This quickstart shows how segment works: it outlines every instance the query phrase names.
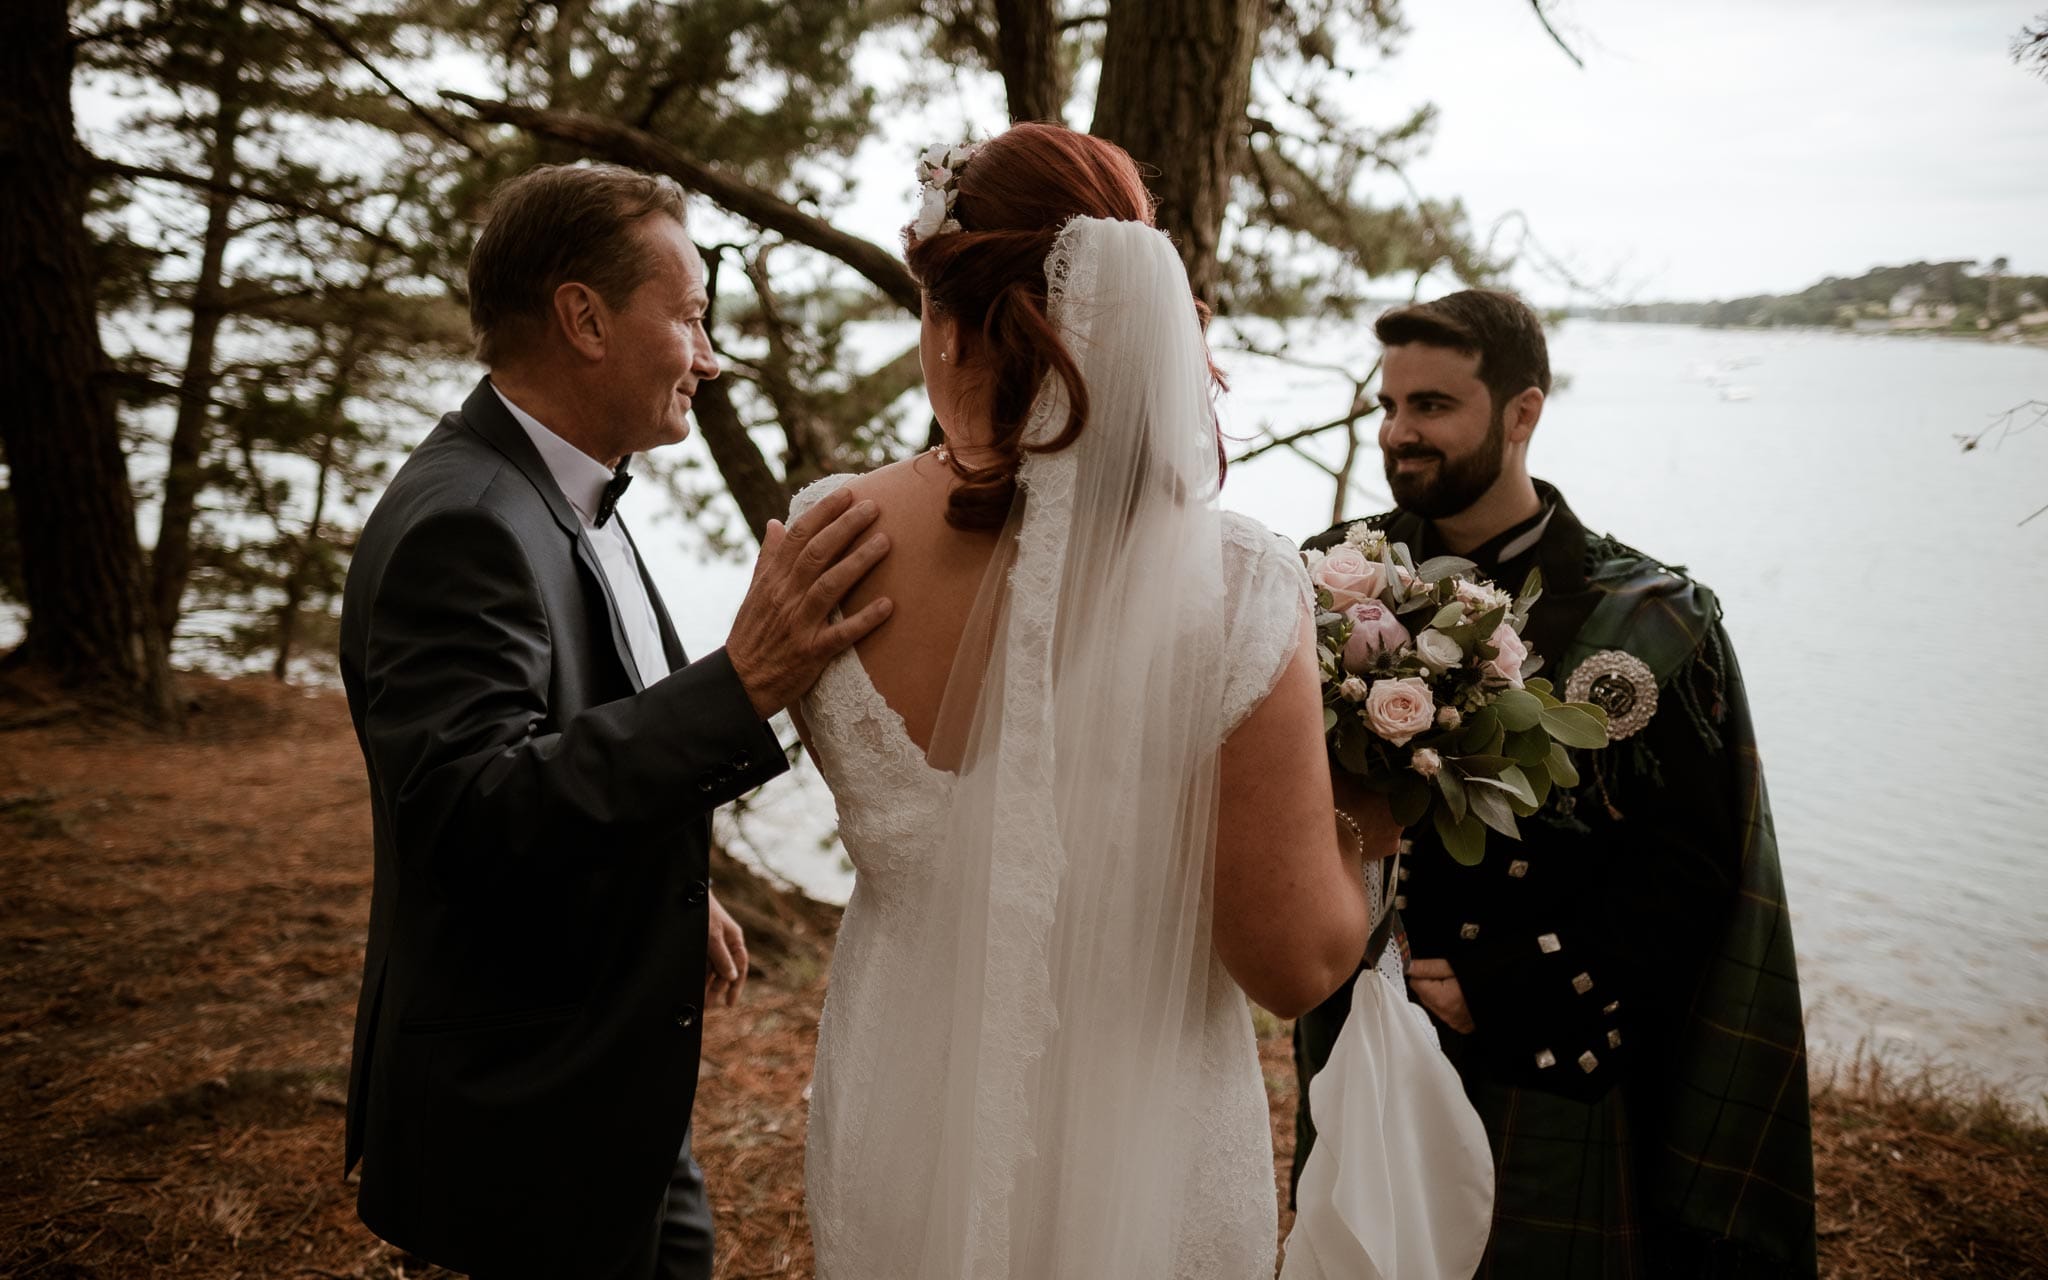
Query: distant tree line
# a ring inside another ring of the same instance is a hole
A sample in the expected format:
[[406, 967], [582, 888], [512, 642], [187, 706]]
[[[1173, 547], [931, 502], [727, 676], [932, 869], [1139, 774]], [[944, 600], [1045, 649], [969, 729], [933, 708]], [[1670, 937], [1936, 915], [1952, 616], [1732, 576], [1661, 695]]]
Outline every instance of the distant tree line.
[[1853, 278], [1830, 277], [1796, 294], [1753, 296], [1713, 302], [1661, 302], [1592, 309], [1585, 313], [1597, 318], [1623, 321], [1747, 327], [1855, 327], [1859, 322], [1917, 315], [1941, 317], [1944, 325], [1959, 331], [1975, 331], [2018, 318], [2023, 312], [2048, 310], [2048, 276], [2009, 275], [2003, 257], [1987, 264], [1960, 261], [1880, 267]]

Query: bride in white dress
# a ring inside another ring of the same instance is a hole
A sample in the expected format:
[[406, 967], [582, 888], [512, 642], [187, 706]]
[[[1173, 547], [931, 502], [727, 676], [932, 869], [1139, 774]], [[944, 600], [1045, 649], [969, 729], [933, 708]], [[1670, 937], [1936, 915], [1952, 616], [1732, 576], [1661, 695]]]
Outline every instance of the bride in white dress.
[[908, 237], [909, 261], [926, 292], [921, 354], [945, 447], [859, 478], [835, 476], [799, 494], [791, 518], [842, 483], [877, 505], [891, 554], [845, 606], [886, 594], [897, 603], [892, 620], [829, 668], [800, 707], [800, 728], [838, 803], [841, 837], [856, 870], [819, 1031], [805, 1178], [819, 1275], [828, 1279], [1093, 1276], [1265, 1280], [1274, 1274], [1276, 1201], [1268, 1107], [1246, 995], [1287, 1017], [1313, 1006], [1356, 970], [1372, 921], [1359, 863], [1391, 853], [1397, 833], [1377, 800], [1334, 813], [1324, 751], [1307, 582], [1292, 546], [1247, 518], [1221, 513], [1211, 370], [1185, 274], [1128, 156], [1108, 143], [1052, 126], [1022, 125], [977, 148], [927, 154], [924, 208]]

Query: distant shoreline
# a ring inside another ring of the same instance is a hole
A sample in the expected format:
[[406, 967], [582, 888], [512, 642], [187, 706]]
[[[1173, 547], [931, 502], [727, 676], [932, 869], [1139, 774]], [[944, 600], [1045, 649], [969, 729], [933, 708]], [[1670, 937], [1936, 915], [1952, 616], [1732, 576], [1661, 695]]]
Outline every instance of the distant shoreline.
[[2013, 334], [2001, 334], [1991, 331], [1918, 328], [1854, 329], [1831, 325], [1748, 325], [1685, 320], [1635, 319], [1591, 312], [1566, 312], [1565, 319], [1641, 327], [1691, 328], [1696, 330], [1729, 332], [1822, 334], [1860, 338], [1944, 339], [1983, 345], [2026, 347], [2048, 351], [2048, 328]]

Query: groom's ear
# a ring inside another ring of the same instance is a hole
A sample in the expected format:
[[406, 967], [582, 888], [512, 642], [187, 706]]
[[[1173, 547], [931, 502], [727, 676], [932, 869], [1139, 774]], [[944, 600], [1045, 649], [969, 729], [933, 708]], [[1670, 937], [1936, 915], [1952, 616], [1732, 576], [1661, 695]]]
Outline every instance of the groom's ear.
[[610, 315], [596, 291], [586, 284], [568, 281], [558, 287], [553, 298], [553, 317], [557, 330], [568, 345], [587, 360], [600, 362], [606, 355]]
[[1540, 420], [1546, 399], [1542, 389], [1531, 386], [1510, 400], [1503, 425], [1508, 440], [1518, 443], [1525, 443], [1530, 439]]

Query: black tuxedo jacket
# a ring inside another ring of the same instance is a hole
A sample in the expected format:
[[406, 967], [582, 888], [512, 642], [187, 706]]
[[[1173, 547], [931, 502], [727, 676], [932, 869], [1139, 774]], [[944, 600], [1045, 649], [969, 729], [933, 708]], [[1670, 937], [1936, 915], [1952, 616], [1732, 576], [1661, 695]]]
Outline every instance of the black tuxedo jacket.
[[509, 1277], [605, 1273], [643, 1243], [664, 1194], [692, 1107], [700, 1047], [711, 811], [787, 767], [775, 735], [755, 712], [722, 650], [689, 666], [649, 581], [672, 674], [644, 689], [593, 548], [534, 446], [485, 380], [409, 457], [366, 524], [347, 576], [340, 667], [367, 767], [374, 820], [375, 884], [349, 1084], [346, 1164], [363, 1163], [358, 1212], [376, 1233], [424, 1258], [461, 1270]]

